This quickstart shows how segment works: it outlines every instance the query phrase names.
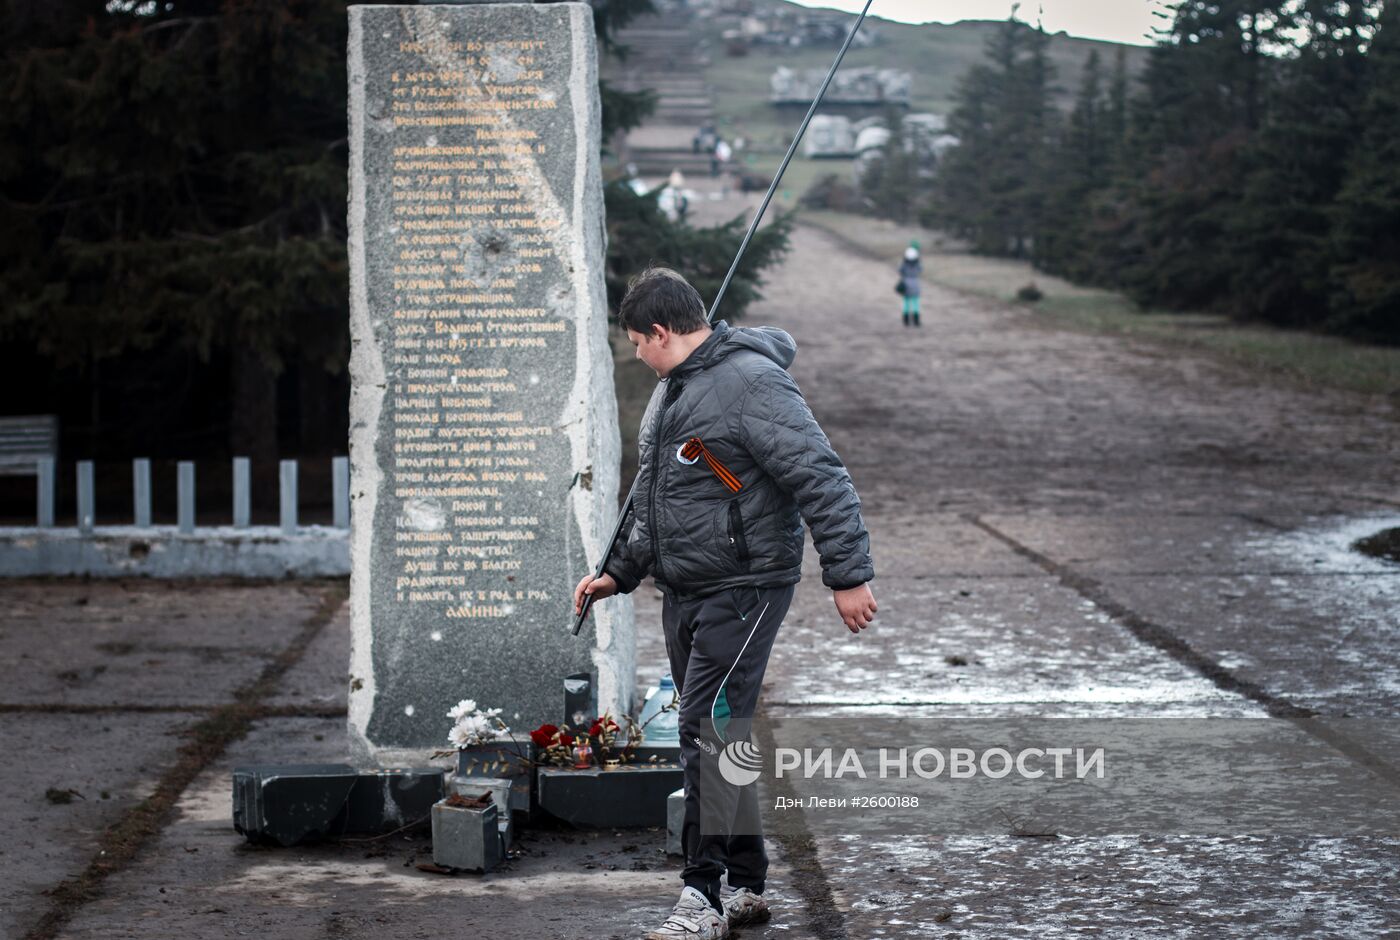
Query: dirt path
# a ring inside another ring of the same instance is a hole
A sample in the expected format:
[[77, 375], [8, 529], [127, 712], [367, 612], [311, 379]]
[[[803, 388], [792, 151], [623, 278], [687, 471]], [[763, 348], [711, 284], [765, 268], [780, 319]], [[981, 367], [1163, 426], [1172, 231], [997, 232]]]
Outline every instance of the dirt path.
[[791, 253], [749, 318], [790, 329], [801, 348], [793, 370], [833, 438], [837, 440], [877, 513], [889, 503], [997, 512], [1010, 507], [1064, 512], [1112, 507], [1118, 511], [1153, 508], [1172, 511], [1330, 513], [1400, 506], [1400, 429], [1392, 417], [1362, 412], [1370, 403], [1342, 395], [1303, 394], [1266, 386], [1193, 358], [1126, 346], [1120, 341], [1032, 327], [1032, 318], [1006, 306], [925, 284], [922, 328], [906, 329], [900, 323], [893, 268], [847, 253], [822, 232], [799, 227]]

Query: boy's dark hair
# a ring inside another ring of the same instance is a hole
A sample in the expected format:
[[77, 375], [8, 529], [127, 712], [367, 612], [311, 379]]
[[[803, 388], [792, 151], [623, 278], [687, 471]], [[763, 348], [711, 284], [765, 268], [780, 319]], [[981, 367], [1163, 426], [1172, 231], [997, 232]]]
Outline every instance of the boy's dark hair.
[[698, 291], [677, 272], [666, 267], [654, 266], [646, 269], [631, 281], [619, 309], [619, 318], [625, 328], [647, 335], [654, 334], [654, 325], [664, 326], [673, 332], [682, 334], [695, 332], [708, 326], [706, 310]]

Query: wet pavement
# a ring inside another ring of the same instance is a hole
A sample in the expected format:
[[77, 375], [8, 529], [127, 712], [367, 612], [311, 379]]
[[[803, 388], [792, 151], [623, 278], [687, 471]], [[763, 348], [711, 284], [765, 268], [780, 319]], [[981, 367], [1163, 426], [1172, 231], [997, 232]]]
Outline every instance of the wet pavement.
[[[876, 560], [878, 623], [859, 639], [848, 636], [816, 582], [815, 557], [769, 666], [770, 740], [784, 744], [784, 726], [847, 728], [853, 704], [882, 703], [903, 730], [882, 732], [895, 745], [917, 745], [923, 728], [964, 718], [1240, 719], [1312, 713], [1330, 718], [1393, 719], [1400, 713], [1400, 565], [1359, 554], [1355, 539], [1400, 523], [1400, 445], [1394, 403], [1283, 387], [1204, 362], [1110, 339], [1053, 332], [1023, 312], [926, 285], [921, 329], [902, 327], [895, 295], [882, 292], [894, 268], [847, 256], [839, 279], [828, 273], [835, 245], [821, 233], [799, 229], [790, 258], [749, 318], [790, 330], [800, 343], [794, 373], [861, 491]], [[1094, 930], [1120, 936], [1392, 936], [1400, 926], [1400, 827], [1313, 836], [1229, 826], [1188, 836], [1159, 831], [1033, 838], [1002, 831], [862, 837], [859, 822], [820, 818], [820, 809], [807, 812], [814, 848], [842, 921], [829, 936], [1057, 936]], [[1400, 807], [1394, 725], [1374, 721], [1369, 754], [1288, 726], [1298, 749], [1342, 765], [1373, 799]], [[1301, 760], [1272, 767], [1273, 782], [1316, 769]], [[1379, 773], [1357, 764], [1375, 756]]]
[[[760, 746], [818, 746], [865, 730], [894, 746], [919, 745], [928, 729], [962, 721], [1140, 720], [1172, 728], [1192, 719], [1273, 722], [1297, 740], [1293, 763], [1270, 751], [1265, 791], [1325, 764], [1340, 793], [1367, 782], [1366, 796], [1393, 804], [1399, 794], [1389, 725], [1360, 743], [1308, 726], [1305, 717], [1383, 721], [1400, 715], [1400, 565], [1355, 551], [1356, 539], [1400, 523], [1400, 437], [1393, 403], [1285, 386], [1149, 347], [1047, 329], [1026, 312], [926, 285], [922, 329], [902, 328], [887, 266], [850, 254], [825, 235], [802, 227], [747, 321], [785, 327], [800, 344], [793, 372], [856, 481], [871, 533], [880, 611], [874, 628], [853, 638], [837, 619], [813, 553], [767, 670]], [[0, 815], [11, 835], [0, 847], [0, 936], [116, 937], [637, 937], [670, 907], [680, 866], [661, 852], [665, 833], [529, 830], [509, 868], [481, 877], [438, 877], [413, 867], [429, 853], [420, 836], [277, 851], [245, 845], [230, 827], [229, 772], [236, 763], [343, 759], [348, 628], [343, 584], [99, 583], [56, 581], [1, 584], [0, 667], [9, 799]], [[1400, 832], [1296, 832], [1219, 822], [1174, 832], [1154, 826], [1027, 831], [1012, 822], [961, 832], [916, 817], [898, 833], [819, 809], [770, 811], [774, 922], [742, 937], [842, 938], [974, 936], [1383, 937], [1400, 930]], [[658, 594], [647, 584], [637, 591], [639, 677], [645, 684], [663, 668]], [[109, 827], [136, 818], [148, 797], [162, 807], [133, 848]], [[237, 719], [248, 724], [225, 750], [198, 751], [203, 736]], [[766, 803], [819, 786], [762, 779]], [[888, 792], [918, 792], [920, 781], [903, 781]]]

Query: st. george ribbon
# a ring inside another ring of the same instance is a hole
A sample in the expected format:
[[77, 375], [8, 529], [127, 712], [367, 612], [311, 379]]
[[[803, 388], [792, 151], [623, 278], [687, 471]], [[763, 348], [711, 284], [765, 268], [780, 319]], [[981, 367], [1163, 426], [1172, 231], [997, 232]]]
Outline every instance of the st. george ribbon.
[[[812, 118], [816, 112], [835, 74], [869, 10], [873, 0], [866, 0], [864, 7], [847, 35], [801, 123], [748, 228], [724, 280], [716, 294], [707, 316], [708, 322], [713, 324], [722, 299], [755, 232]], [[593, 576], [595, 580], [603, 575], [605, 567], [617, 543], [628, 515], [632, 510], [638, 482], [635, 477], [632, 486], [624, 503], [608, 545], [601, 557]], [[593, 595], [585, 594], [577, 619], [572, 630], [573, 635], [578, 635], [593, 603]], [[659, 383], [652, 397], [663, 387]]]

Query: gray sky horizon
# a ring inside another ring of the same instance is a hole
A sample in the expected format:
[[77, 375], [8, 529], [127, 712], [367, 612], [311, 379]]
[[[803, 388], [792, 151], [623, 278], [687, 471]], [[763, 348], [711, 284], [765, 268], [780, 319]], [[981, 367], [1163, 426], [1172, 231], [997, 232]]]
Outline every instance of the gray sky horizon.
[[[1053, 34], [1063, 30], [1071, 36], [1138, 45], [1152, 45], [1152, 28], [1166, 24], [1164, 19], [1153, 15], [1154, 11], [1167, 11], [1173, 4], [1165, 0], [1023, 0], [1016, 18], [1033, 25], [1041, 17], [1046, 31]], [[964, 20], [1003, 20], [1009, 17], [1014, 0], [874, 0], [869, 14], [886, 19], [915, 24], [932, 22], [949, 24]], [[800, 6], [836, 9], [856, 13], [864, 6], [864, 0], [790, 0]]]

